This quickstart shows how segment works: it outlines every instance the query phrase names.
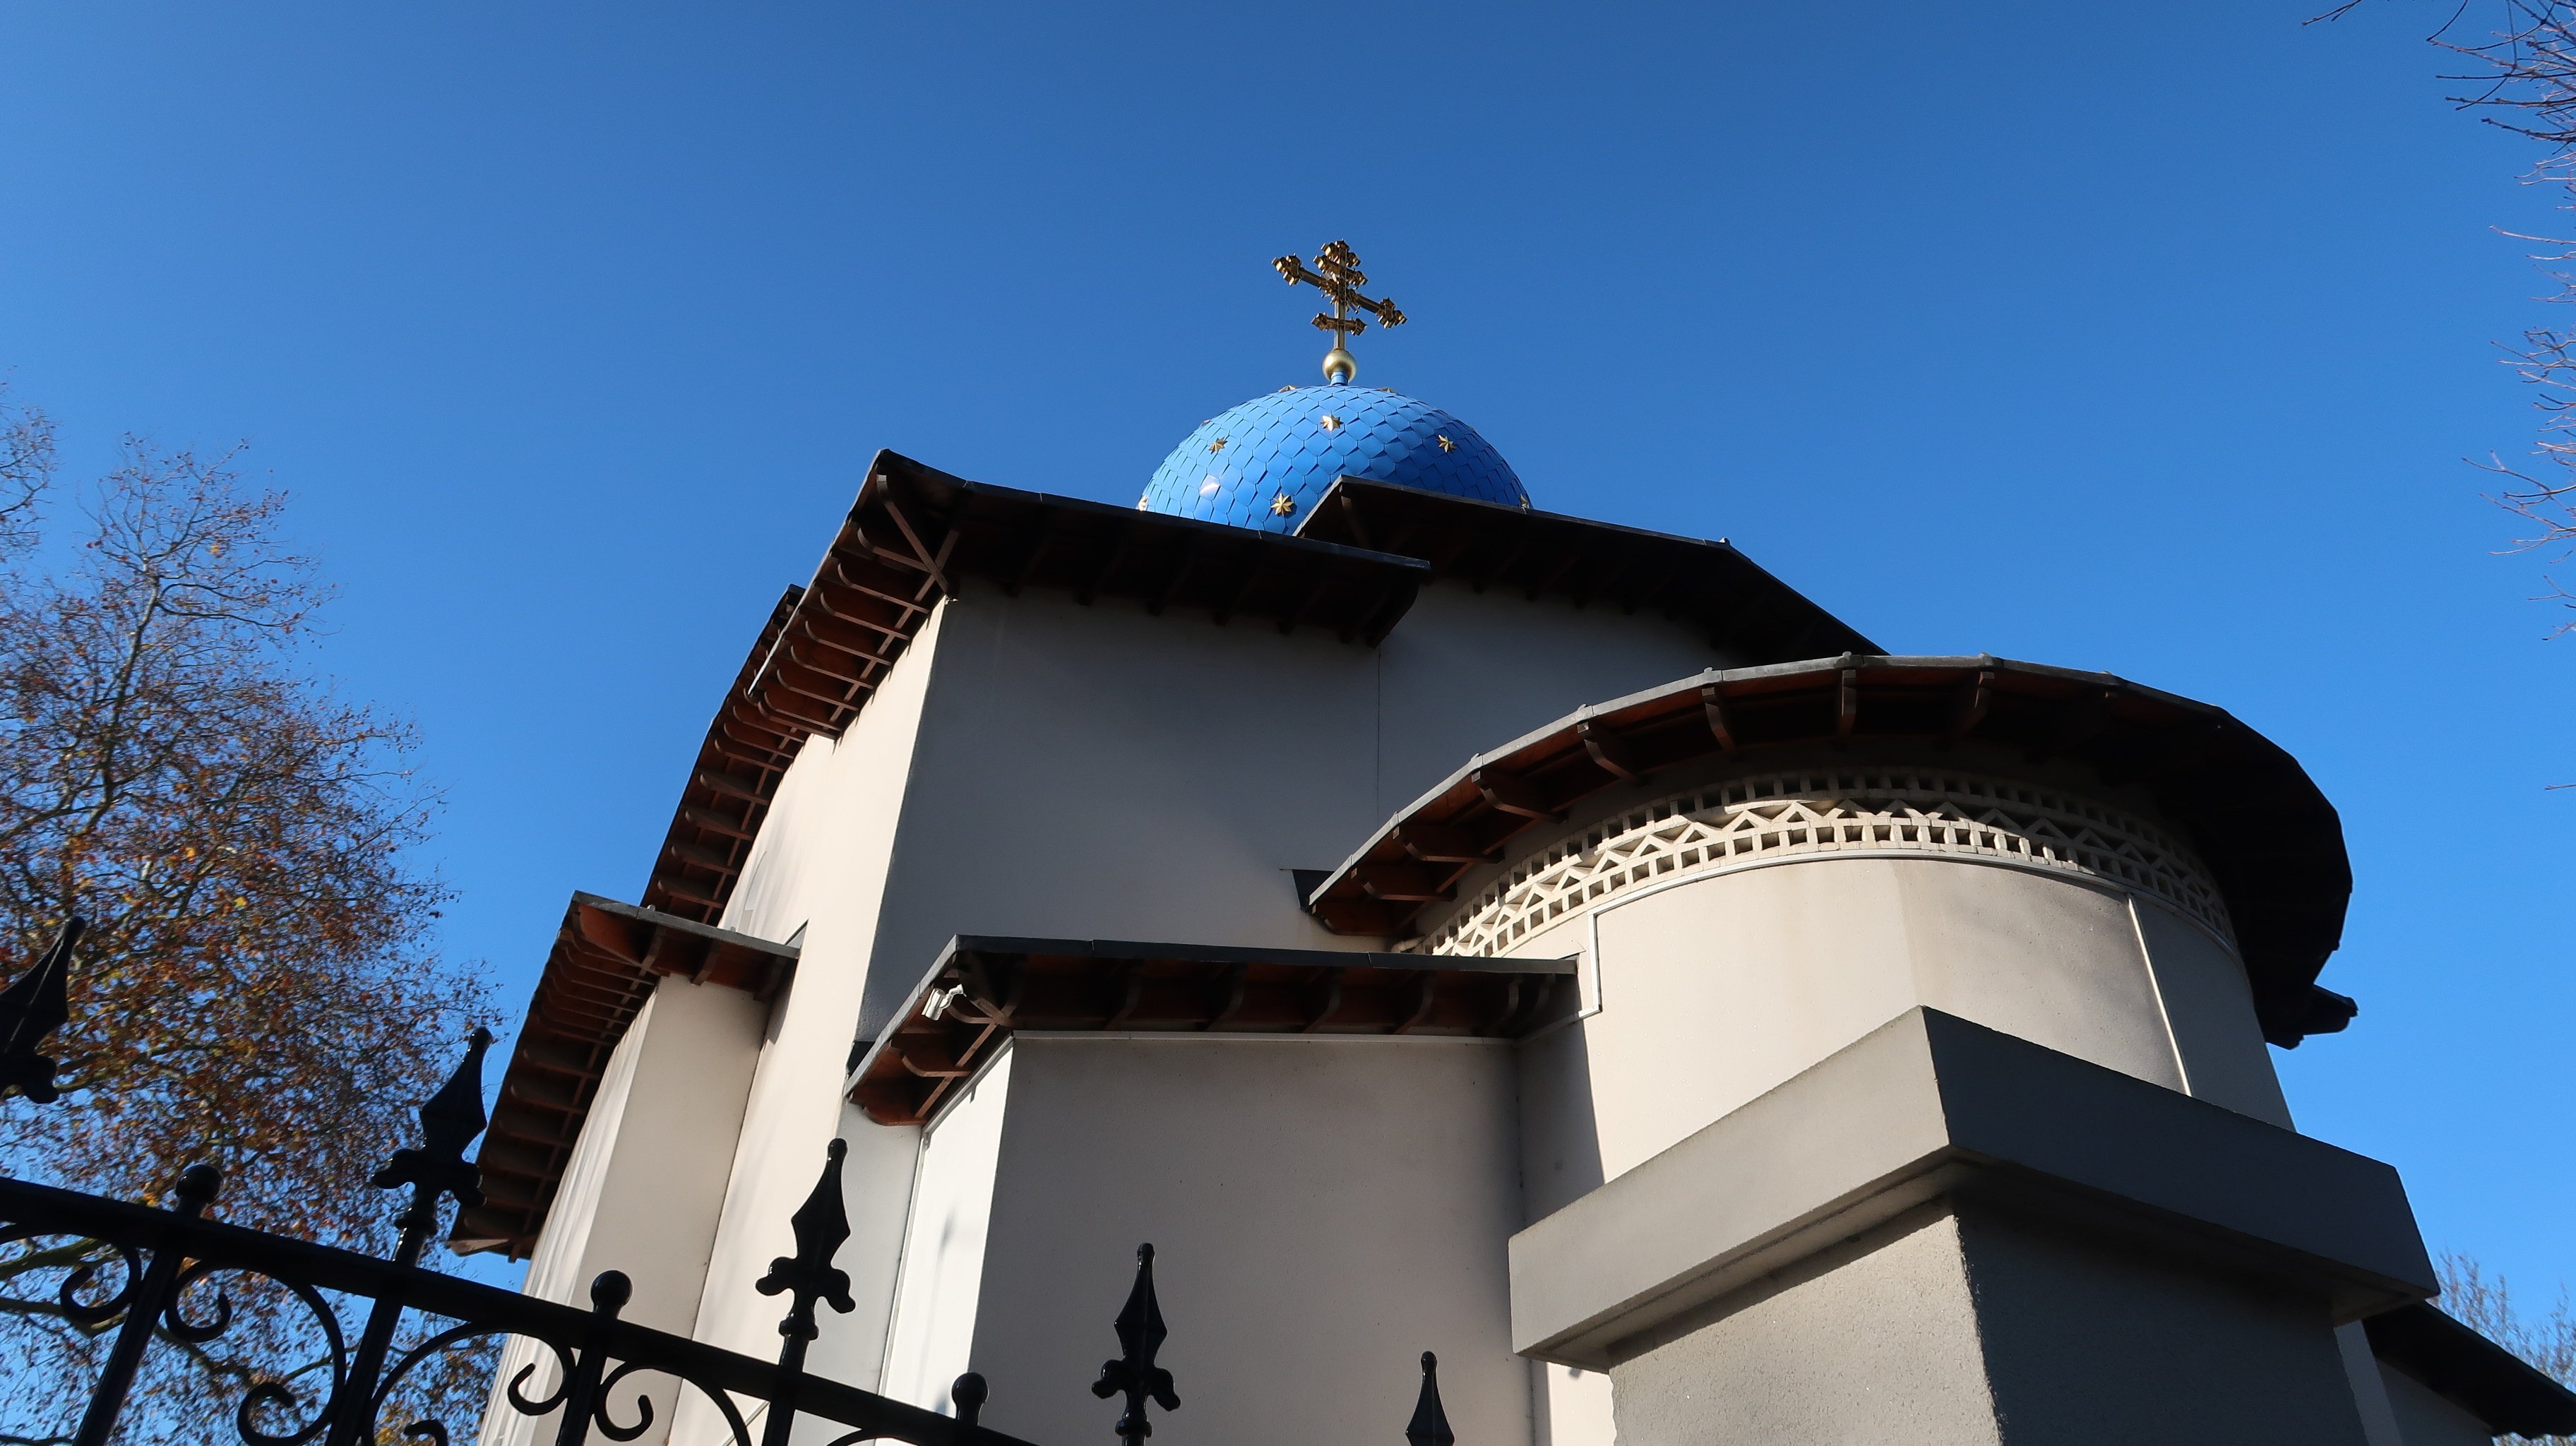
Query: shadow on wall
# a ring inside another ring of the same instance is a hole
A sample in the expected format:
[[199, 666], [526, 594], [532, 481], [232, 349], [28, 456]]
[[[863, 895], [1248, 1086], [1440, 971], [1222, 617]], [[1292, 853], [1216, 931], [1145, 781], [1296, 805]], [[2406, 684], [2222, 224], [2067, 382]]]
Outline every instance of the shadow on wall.
[[1536, 1221], [1604, 1184], [1604, 1171], [1592, 1090], [1588, 1043], [1581, 1026], [1568, 1023], [1522, 1044], [1519, 1060], [1523, 1150], [1522, 1181], [1525, 1221]]

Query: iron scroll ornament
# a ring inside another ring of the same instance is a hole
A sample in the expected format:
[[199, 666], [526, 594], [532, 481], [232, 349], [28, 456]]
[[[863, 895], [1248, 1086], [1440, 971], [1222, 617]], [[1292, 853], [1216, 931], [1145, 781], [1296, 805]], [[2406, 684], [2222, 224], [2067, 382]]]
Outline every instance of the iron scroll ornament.
[[[221, 1173], [202, 1163], [185, 1170], [166, 1209], [0, 1177], [0, 1245], [64, 1237], [89, 1242], [98, 1258], [67, 1267], [56, 1300], [61, 1316], [87, 1332], [114, 1331], [106, 1365], [93, 1385], [73, 1446], [108, 1446], [127, 1411], [138, 1368], [159, 1341], [202, 1345], [223, 1335], [235, 1320], [225, 1278], [250, 1277], [280, 1286], [312, 1315], [325, 1347], [313, 1387], [267, 1378], [246, 1387], [232, 1415], [243, 1446], [370, 1446], [387, 1438], [387, 1413], [402, 1385], [440, 1353], [484, 1340], [517, 1337], [532, 1342], [557, 1385], [532, 1395], [538, 1364], [501, 1383], [500, 1399], [526, 1415], [555, 1417], [553, 1446], [583, 1446], [593, 1433], [618, 1442], [638, 1439], [655, 1418], [650, 1398], [633, 1384], [641, 1374], [668, 1376], [709, 1400], [736, 1446], [755, 1446], [740, 1400], [761, 1403], [769, 1414], [765, 1434], [781, 1440], [800, 1417], [844, 1427], [841, 1443], [883, 1438], [921, 1446], [1030, 1446], [978, 1422], [986, 1391], [980, 1376], [959, 1379], [955, 1418], [804, 1372], [798, 1319], [810, 1326], [812, 1298], [799, 1291], [781, 1361], [767, 1362], [621, 1319], [632, 1285], [616, 1270], [592, 1281], [589, 1310], [427, 1270], [417, 1262], [438, 1227], [445, 1203], [480, 1189], [464, 1151], [484, 1126], [478, 1072], [490, 1038], [479, 1031], [453, 1075], [421, 1110], [422, 1144], [397, 1153], [373, 1183], [413, 1191], [397, 1218], [402, 1239], [388, 1259], [207, 1219], [220, 1190]], [[395, 1419], [400, 1434], [432, 1446], [447, 1446], [462, 1434], [443, 1421]], [[439, 1327], [398, 1353], [392, 1347], [403, 1321], [435, 1321]], [[813, 1200], [839, 1204], [838, 1143]], [[367, 1302], [361, 1330], [347, 1331], [334, 1298]], [[833, 1245], [807, 1233], [825, 1272]]]
[[[480, 1202], [479, 1173], [464, 1153], [486, 1126], [479, 1076], [492, 1036], [477, 1028], [449, 1080], [420, 1108], [421, 1144], [396, 1152], [371, 1183], [413, 1192], [396, 1218], [401, 1237], [389, 1259], [208, 1219], [221, 1189], [221, 1172], [203, 1163], [182, 1171], [167, 1209], [0, 1177], [0, 1247], [52, 1237], [80, 1240], [89, 1256], [65, 1266], [54, 1308], [80, 1331], [116, 1334], [87, 1403], [73, 1446], [110, 1446], [144, 1358], [158, 1340], [203, 1346], [233, 1326], [233, 1302], [216, 1282], [235, 1274], [279, 1285], [310, 1314], [326, 1348], [317, 1368], [324, 1388], [299, 1391], [286, 1379], [257, 1379], [243, 1391], [232, 1421], [243, 1446], [370, 1446], [387, 1439], [384, 1416], [404, 1383], [445, 1350], [513, 1336], [532, 1343], [540, 1358], [499, 1385], [498, 1400], [528, 1416], [557, 1418], [552, 1446], [583, 1446], [593, 1432], [618, 1443], [639, 1439], [655, 1422], [651, 1398], [632, 1384], [642, 1374], [667, 1376], [699, 1393], [723, 1420], [733, 1446], [755, 1446], [741, 1399], [763, 1404], [762, 1446], [784, 1446], [801, 1417], [845, 1427], [827, 1446], [888, 1439], [916, 1446], [1031, 1446], [980, 1423], [989, 1392], [984, 1376], [968, 1371], [952, 1385], [953, 1417], [805, 1371], [806, 1346], [819, 1335], [815, 1304], [852, 1311], [848, 1276], [831, 1261], [850, 1233], [841, 1195], [846, 1142], [833, 1140], [818, 1183], [792, 1219], [797, 1254], [776, 1259], [757, 1289], [790, 1297], [779, 1357], [771, 1363], [622, 1319], [632, 1282], [613, 1269], [592, 1280], [589, 1310], [425, 1269], [418, 1263], [449, 1201]], [[81, 923], [71, 920], [37, 966], [0, 992], [0, 1084], [41, 1105], [58, 1097], [41, 1041], [67, 1021], [66, 982]], [[1179, 1408], [1172, 1375], [1156, 1361], [1168, 1333], [1154, 1288], [1152, 1245], [1143, 1245], [1133, 1286], [1114, 1324], [1123, 1354], [1105, 1364], [1093, 1394], [1126, 1397], [1116, 1430], [1125, 1446], [1141, 1446], [1153, 1432], [1146, 1407]], [[1453, 1446], [1428, 1353], [1407, 1446]], [[450, 1446], [458, 1433], [439, 1420], [410, 1420], [399, 1432], [428, 1446]], [[447, 1321], [398, 1352], [392, 1348], [405, 1318]], [[333, 1298], [367, 1301], [364, 1325], [352, 1338]], [[557, 1383], [542, 1396], [529, 1393], [543, 1364]]]

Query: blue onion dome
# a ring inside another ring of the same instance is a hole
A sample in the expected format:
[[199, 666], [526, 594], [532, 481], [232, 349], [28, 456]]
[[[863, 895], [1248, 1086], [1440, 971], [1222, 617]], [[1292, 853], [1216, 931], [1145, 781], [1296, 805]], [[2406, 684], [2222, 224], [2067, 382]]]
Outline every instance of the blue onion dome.
[[1281, 390], [1234, 407], [1197, 428], [1159, 467], [1139, 502], [1139, 509], [1282, 533], [1293, 532], [1336, 478], [1344, 475], [1510, 505], [1526, 505], [1526, 493], [1508, 462], [1471, 427], [1447, 412], [1388, 390], [1335, 384]]

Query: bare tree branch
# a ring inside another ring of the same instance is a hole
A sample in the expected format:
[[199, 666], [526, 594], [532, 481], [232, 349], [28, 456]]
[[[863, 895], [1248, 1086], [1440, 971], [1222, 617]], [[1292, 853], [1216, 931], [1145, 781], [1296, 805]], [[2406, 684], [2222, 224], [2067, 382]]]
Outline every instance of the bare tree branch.
[[[2576, 1388], [2576, 1317], [2564, 1286], [2546, 1315], [2524, 1315], [2516, 1306], [2504, 1276], [2486, 1274], [2477, 1261], [2461, 1253], [2445, 1251], [2435, 1263], [2440, 1290], [2436, 1303], [2441, 1309], [2561, 1383]], [[2576, 1446], [2576, 1437], [2551, 1436], [2531, 1439], [2554, 1446]]]
[[35, 541], [41, 500], [53, 477], [55, 464], [54, 425], [41, 409], [15, 405], [8, 396], [8, 383], [0, 380], [0, 557], [23, 551]]

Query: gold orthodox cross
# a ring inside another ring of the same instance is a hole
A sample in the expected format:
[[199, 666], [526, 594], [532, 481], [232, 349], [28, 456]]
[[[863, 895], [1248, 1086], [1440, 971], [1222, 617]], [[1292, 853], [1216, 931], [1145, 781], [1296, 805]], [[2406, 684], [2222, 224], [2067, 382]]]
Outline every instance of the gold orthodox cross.
[[1409, 318], [1390, 301], [1372, 299], [1360, 293], [1368, 281], [1355, 254], [1344, 241], [1336, 240], [1325, 245], [1315, 258], [1311, 268], [1294, 254], [1274, 259], [1274, 267], [1288, 284], [1306, 283], [1320, 289], [1332, 303], [1332, 312], [1316, 314], [1313, 325], [1334, 335], [1334, 345], [1322, 364], [1328, 382], [1347, 383], [1355, 374], [1355, 362], [1345, 345], [1347, 339], [1364, 332], [1367, 320], [1352, 314], [1354, 310], [1376, 317], [1382, 327], [1391, 328], [1404, 324]]

